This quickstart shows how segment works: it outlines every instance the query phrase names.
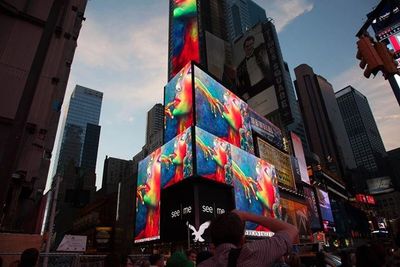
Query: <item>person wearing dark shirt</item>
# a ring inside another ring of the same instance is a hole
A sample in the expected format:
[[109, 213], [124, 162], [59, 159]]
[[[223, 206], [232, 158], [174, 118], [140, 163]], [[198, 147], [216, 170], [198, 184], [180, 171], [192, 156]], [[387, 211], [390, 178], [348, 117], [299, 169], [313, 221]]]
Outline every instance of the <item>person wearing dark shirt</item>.
[[[215, 255], [197, 266], [201, 267], [237, 266], [240, 267], [249, 266], [253, 267], [260, 266], [271, 266], [284, 255], [290, 252], [292, 245], [298, 241], [298, 231], [295, 226], [273, 218], [261, 216], [246, 212], [236, 211], [223, 214], [215, 218], [210, 225], [210, 231], [211, 239], [216, 247]], [[250, 243], [245, 243], [245, 221], [252, 222], [268, 228], [275, 233], [273, 237], [255, 241]]]

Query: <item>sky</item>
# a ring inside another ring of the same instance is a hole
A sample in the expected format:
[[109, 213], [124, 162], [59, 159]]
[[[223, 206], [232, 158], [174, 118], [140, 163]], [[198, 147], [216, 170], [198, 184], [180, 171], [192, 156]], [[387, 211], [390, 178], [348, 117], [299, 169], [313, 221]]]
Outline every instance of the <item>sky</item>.
[[[101, 130], [96, 172], [97, 176], [97, 190], [101, 187], [104, 160], [106, 155], [123, 159], [130, 159], [140, 151], [145, 142], [146, 115], [148, 110], [156, 103], [162, 103], [163, 88], [167, 81], [168, 39], [168, 0], [121, 0], [117, 1], [101, 0], [89, 0], [85, 14], [86, 19], [83, 23], [71, 71], [63, 106], [63, 114], [68, 106], [68, 100], [76, 84], [91, 88], [104, 93], [100, 120]], [[373, 9], [379, 1], [373, 0], [254, 0], [267, 11], [267, 16], [274, 19], [284, 60], [288, 62], [293, 81], [295, 78], [293, 69], [300, 64], [306, 63], [312, 67], [316, 73], [325, 77], [333, 86], [336, 92], [349, 84], [367, 96], [387, 151], [400, 146], [400, 135], [395, 132], [400, 130], [400, 110], [388, 82], [379, 74], [373, 79], [365, 79], [356, 59], [356, 33], [366, 19], [365, 15]], [[58, 144], [59, 135], [54, 144]]]

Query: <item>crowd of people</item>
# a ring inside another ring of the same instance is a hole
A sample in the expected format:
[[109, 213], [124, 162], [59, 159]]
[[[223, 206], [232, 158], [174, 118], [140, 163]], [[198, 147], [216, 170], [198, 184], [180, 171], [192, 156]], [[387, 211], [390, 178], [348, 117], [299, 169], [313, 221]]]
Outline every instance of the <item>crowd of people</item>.
[[[126, 255], [109, 254], [104, 258], [103, 267], [131, 266], [138, 267], [210, 267], [259, 266], [282, 267], [338, 267], [336, 263], [330, 261], [327, 253], [320, 251], [309, 261], [305, 261], [292, 249], [294, 244], [298, 243], [298, 231], [296, 227], [280, 220], [239, 211], [233, 211], [219, 216], [213, 220], [209, 228], [212, 244], [207, 250], [198, 251], [194, 249], [184, 250], [182, 246], [176, 246], [168, 258], [161, 254], [153, 254], [144, 258], [139, 258]], [[344, 250], [340, 252], [341, 267], [400, 267], [400, 235], [394, 240], [398, 249], [386, 249], [381, 243], [373, 243], [360, 246], [354, 251]], [[245, 242], [245, 222], [251, 222], [267, 228], [275, 233], [273, 237], [258, 240], [250, 242]], [[33, 247], [23, 252], [19, 261], [14, 262], [11, 266], [16, 267], [31, 267], [38, 266], [39, 251]], [[0, 267], [2, 267], [2, 262], [0, 257]]]

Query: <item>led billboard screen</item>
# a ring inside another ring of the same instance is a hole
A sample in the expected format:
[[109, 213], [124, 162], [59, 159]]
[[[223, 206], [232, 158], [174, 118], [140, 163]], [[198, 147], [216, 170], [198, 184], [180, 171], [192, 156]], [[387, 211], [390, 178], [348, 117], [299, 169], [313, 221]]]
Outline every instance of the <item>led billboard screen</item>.
[[320, 208], [321, 216], [323, 221], [327, 221], [333, 223], [334, 221], [329, 198], [328, 193], [322, 190], [318, 189], [317, 190], [318, 200]]
[[195, 65], [194, 68], [195, 102], [196, 125], [206, 131], [248, 152], [254, 153], [250, 119], [248, 112], [248, 105], [243, 101]]
[[162, 163], [161, 176], [161, 187], [165, 188], [178, 182], [185, 178], [193, 175], [192, 152], [192, 145], [191, 128], [189, 128], [175, 138], [171, 140], [162, 147], [162, 154], [160, 159]]
[[251, 109], [249, 108], [250, 119], [251, 125], [252, 130], [259, 135], [265, 140], [273, 144], [280, 149], [284, 149], [282, 133], [280, 129], [267, 119], [263, 117]]
[[310, 185], [310, 180], [308, 174], [306, 160], [304, 154], [304, 152], [301, 140], [295, 133], [291, 132], [292, 145], [293, 147], [295, 157], [296, 156], [300, 170], [301, 180], [306, 183]]
[[284, 221], [296, 226], [299, 231], [299, 235], [301, 239], [310, 239], [311, 237], [310, 223], [310, 219], [308, 215], [309, 213], [307, 206], [301, 203], [297, 202], [288, 199], [280, 198], [281, 208], [281, 219]]
[[290, 189], [295, 190], [295, 181], [292, 173], [290, 156], [282, 152], [276, 148], [261, 139], [257, 137], [257, 146], [260, 159], [266, 160], [275, 166], [279, 184]]
[[[278, 181], [275, 168], [273, 165], [246, 152], [236, 147], [231, 146], [232, 167], [232, 180], [235, 192], [236, 207], [238, 210], [242, 210], [265, 216], [270, 216], [276, 218], [280, 218], [279, 209], [279, 200]], [[246, 227], [247, 233], [253, 235], [258, 235], [259, 233], [269, 231], [265, 227], [247, 222]]]
[[231, 164], [232, 166], [231, 157], [231, 145], [227, 142], [197, 127], [196, 128], [196, 149], [197, 171], [197, 175], [222, 183], [231, 184], [232, 177]]
[[136, 203], [136, 216], [134, 243], [154, 240], [160, 238], [160, 201], [161, 179], [161, 159], [162, 149], [159, 148], [156, 150], [143, 160], [139, 162], [138, 167], [137, 192]]
[[191, 63], [189, 63], [165, 86], [164, 95], [164, 100], [165, 116], [164, 142], [167, 142], [190, 127], [193, 123], [193, 101], [192, 78], [192, 70]]
[[262, 29], [262, 25], [258, 24], [257, 26], [248, 31], [240, 38], [235, 41], [234, 46], [234, 64], [236, 68], [237, 79], [236, 83], [239, 95], [242, 96], [246, 93], [251, 97], [265, 89], [274, 86], [273, 73], [267, 53], [267, 48]]
[[169, 78], [173, 77], [176, 74], [189, 62], [193, 60], [194, 61], [199, 62], [200, 57], [199, 46], [198, 21], [197, 1], [195, 0], [171, 0], [170, 7], [171, 12], [170, 17], [170, 65]]
[[319, 215], [316, 196], [314, 189], [310, 187], [305, 186], [303, 187], [304, 191], [304, 194], [306, 198], [306, 203], [308, 208], [310, 221], [310, 226], [312, 230], [321, 230], [322, 228], [321, 220]]
[[385, 177], [380, 177], [366, 180], [366, 181], [368, 188], [370, 194], [375, 194], [386, 193], [394, 191], [391, 178], [388, 176], [383, 176]]

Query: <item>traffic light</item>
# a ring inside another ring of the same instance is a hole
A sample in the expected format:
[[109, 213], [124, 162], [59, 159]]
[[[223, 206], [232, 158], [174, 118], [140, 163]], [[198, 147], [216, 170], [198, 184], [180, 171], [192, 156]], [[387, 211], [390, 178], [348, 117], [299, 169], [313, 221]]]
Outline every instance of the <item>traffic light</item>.
[[366, 36], [362, 36], [357, 42], [358, 50], [357, 55], [357, 59], [361, 60], [360, 65], [361, 69], [365, 69], [364, 74], [365, 77], [368, 78], [370, 77], [371, 73], [375, 75], [379, 72], [377, 71], [383, 70], [384, 65], [382, 60], [378, 54], [374, 47], [374, 42], [371, 38]]
[[383, 73], [386, 80], [388, 77], [399, 73], [393, 57], [394, 56], [392, 52], [390, 52], [386, 45], [382, 43], [375, 43], [375, 48], [379, 56], [382, 60], [384, 66], [383, 67]]

